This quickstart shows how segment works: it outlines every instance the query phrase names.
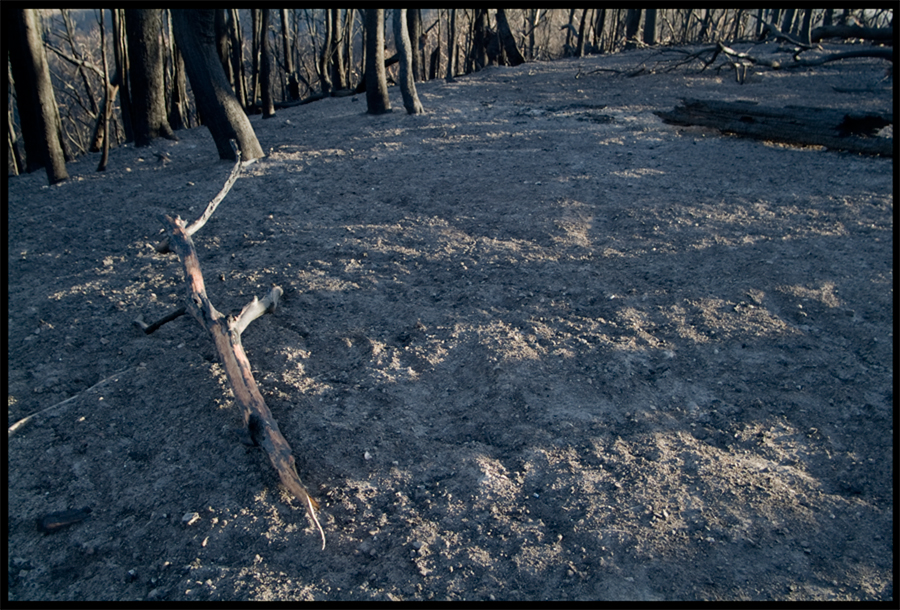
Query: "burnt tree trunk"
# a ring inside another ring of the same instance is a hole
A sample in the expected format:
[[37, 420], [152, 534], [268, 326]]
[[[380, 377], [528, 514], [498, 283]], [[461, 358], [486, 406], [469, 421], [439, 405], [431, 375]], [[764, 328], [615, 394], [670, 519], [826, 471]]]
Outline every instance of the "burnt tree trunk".
[[384, 55], [384, 9], [370, 9], [365, 9], [366, 49], [366, 60], [365, 75], [367, 107], [367, 114], [382, 114], [391, 111], [387, 88]]
[[404, 102], [404, 106], [409, 114], [419, 114], [424, 113], [424, 109], [417, 95], [415, 83], [412, 72], [412, 50], [407, 28], [406, 9], [394, 9], [393, 18], [393, 31], [396, 45], [400, 58], [399, 74], [401, 90]]
[[319, 70], [321, 86], [321, 90], [324, 95], [329, 95], [333, 87], [332, 77], [333, 73], [331, 62], [333, 61], [332, 44], [332, 31], [334, 27], [331, 9], [325, 9], [325, 25], [324, 42], [319, 59]]
[[112, 28], [114, 55], [116, 70], [113, 85], [118, 88], [123, 127], [126, 143], [135, 141], [132, 124], [132, 109], [128, 74], [129, 70], [124, 18], [124, 9], [110, 9], [112, 18]]
[[175, 139], [172, 129], [169, 125], [166, 111], [162, 48], [161, 44], [162, 26], [162, 9], [125, 9], [125, 17], [130, 70], [130, 76], [134, 140], [137, 147], [147, 146], [155, 139], [160, 137]]
[[510, 28], [504, 9], [500, 8], [496, 12], [498, 33], [509, 64], [511, 66], [516, 66], [526, 62], [525, 58], [521, 54], [517, 47], [515, 40]]
[[243, 38], [241, 33], [238, 9], [230, 9], [229, 30], [229, 34], [231, 41], [231, 61], [235, 87], [234, 91], [235, 95], [242, 107], [246, 107], [254, 102], [248, 98], [243, 58]]
[[488, 14], [487, 9], [474, 9], [475, 13], [473, 24], [473, 30], [472, 45], [470, 50], [471, 58], [470, 63], [473, 71], [478, 71], [484, 68], [488, 63], [488, 56], [487, 51], [489, 32]]
[[411, 44], [412, 70], [413, 77], [416, 82], [425, 80], [424, 49], [424, 40], [421, 13], [421, 9], [414, 9], [406, 11], [408, 36]]
[[167, 11], [170, 36], [169, 52], [172, 60], [172, 90], [168, 110], [168, 116], [169, 124], [174, 131], [191, 127], [187, 104], [187, 94], [184, 61], [179, 47], [175, 44], [170, 12]]
[[625, 49], [633, 49], [636, 45], [636, 39], [639, 28], [641, 16], [641, 9], [628, 9], [625, 24], [625, 36], [626, 38]]
[[725, 102], [684, 99], [682, 105], [676, 106], [672, 112], [656, 112], [667, 123], [681, 125], [700, 125], [715, 128], [724, 133], [757, 139], [775, 141], [799, 145], [820, 145], [831, 149], [886, 156], [892, 156], [893, 140], [889, 138], [876, 137], [876, 132], [892, 122], [892, 114], [864, 113], [849, 113], [839, 110], [799, 107], [776, 108], [760, 106], [753, 102]]
[[3, 14], [10, 40], [9, 55], [16, 91], [16, 98], [26, 155], [26, 171], [31, 172], [41, 168], [46, 168], [49, 184], [55, 184], [68, 178], [65, 162], [65, 155], [58, 128], [60, 121], [43, 44], [40, 25], [35, 9], [4, 9]]
[[643, 41], [645, 45], [652, 46], [656, 44], [656, 31], [657, 9], [647, 9], [645, 15], [643, 34]]
[[852, 38], [857, 38], [877, 42], [890, 43], [893, 39], [893, 28], [889, 27], [885, 28], [876, 28], [864, 27], [857, 25], [829, 25], [818, 26], [811, 31], [810, 42], [815, 43], [827, 38], [839, 38], [843, 39]]
[[248, 161], [263, 157], [264, 154], [247, 117], [234, 94], [218, 59], [214, 37], [214, 9], [174, 9], [172, 15], [175, 37], [184, 58], [186, 70], [195, 96], [198, 109], [215, 142], [220, 158], [234, 160], [235, 155], [229, 142], [232, 138], [237, 141], [243, 158]]
[[331, 17], [331, 39], [330, 46], [331, 57], [329, 61], [331, 69], [331, 78], [332, 88], [336, 90], [340, 90], [349, 88], [343, 54], [343, 31], [341, 15], [341, 10], [337, 8], [330, 9]]
[[453, 81], [457, 68], [457, 39], [457, 9], [450, 9], [450, 16], [448, 40], [448, 60], [446, 76], [446, 81]]
[[273, 54], [270, 47], [268, 34], [270, 19], [270, 9], [261, 9], [261, 32], [260, 37], [261, 61], [261, 77], [260, 82], [261, 92], [262, 114], [264, 119], [270, 118], [275, 116], [275, 112], [273, 95], [274, 87], [274, 72], [273, 67], [274, 61]]

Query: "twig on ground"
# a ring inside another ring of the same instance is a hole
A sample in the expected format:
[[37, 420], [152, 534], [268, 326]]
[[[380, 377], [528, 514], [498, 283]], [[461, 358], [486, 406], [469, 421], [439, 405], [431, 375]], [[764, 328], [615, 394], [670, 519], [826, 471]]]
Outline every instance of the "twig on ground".
[[129, 370], [132, 367], [127, 367], [100, 381], [78, 394], [49, 407], [36, 412], [18, 421], [8, 428], [8, 438], [21, 428], [32, 419], [44, 413], [60, 408], [113, 379], [119, 375]]

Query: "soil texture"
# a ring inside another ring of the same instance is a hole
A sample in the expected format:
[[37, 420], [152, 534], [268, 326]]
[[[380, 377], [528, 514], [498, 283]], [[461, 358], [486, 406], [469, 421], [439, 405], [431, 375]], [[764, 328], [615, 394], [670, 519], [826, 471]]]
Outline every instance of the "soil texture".
[[624, 72], [661, 61], [654, 51], [486, 69], [472, 76], [417, 85], [426, 115], [407, 116], [397, 87], [390, 88], [393, 113], [367, 116], [364, 97], [334, 98], [250, 119], [267, 156], [249, 166], [195, 240], [210, 299], [219, 310], [235, 313], [276, 284], [286, 291], [280, 308], [251, 323], [242, 337], [260, 389], [294, 452], [300, 477], [320, 503], [326, 550], [298, 502], [283, 489], [263, 450], [239, 443], [240, 417], [209, 335], [187, 315], [146, 336], [132, 325], [137, 316], [151, 323], [183, 304], [186, 288], [176, 256], [155, 254], [163, 212], [194, 220], [230, 175], [205, 128], [178, 132], [179, 141], [112, 150], [108, 172], [95, 173], [99, 154], [69, 164], [70, 180], [48, 188], [44, 171], [8, 180], [8, 426], [35, 415], [8, 436], [8, 599], [14, 600], [893, 600], [892, 159], [722, 136], [711, 129], [665, 125], [655, 114], [688, 98], [890, 112], [893, 100], [884, 60], [854, 60], [801, 71], [751, 71], [743, 85], [727, 70], [657, 72], [628, 77]]

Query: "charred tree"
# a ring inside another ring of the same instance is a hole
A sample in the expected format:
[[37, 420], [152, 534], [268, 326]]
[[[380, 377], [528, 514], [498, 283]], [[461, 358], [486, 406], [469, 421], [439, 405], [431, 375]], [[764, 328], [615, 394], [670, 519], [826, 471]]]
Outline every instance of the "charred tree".
[[857, 25], [829, 25], [831, 24], [817, 27], [811, 30], [810, 42], [815, 43], [828, 38], [839, 38], [843, 39], [852, 38], [857, 38], [867, 40], [874, 42], [889, 43], [893, 38], [893, 27], [882, 28], [864, 27]]
[[582, 12], [579, 29], [575, 55], [578, 57], [583, 57], [585, 53], [585, 47], [586, 41], [585, 32], [588, 21], [588, 15], [589, 9], [585, 8]]
[[499, 37], [509, 65], [516, 66], [525, 63], [525, 59], [521, 54], [517, 47], [515, 40], [510, 28], [504, 9], [497, 9], [497, 28]]
[[415, 83], [411, 69], [412, 51], [407, 28], [406, 9], [394, 9], [393, 16], [393, 31], [396, 45], [400, 58], [399, 70], [400, 86], [404, 102], [404, 106], [409, 114], [419, 114], [424, 113], [424, 109], [417, 95]]
[[470, 59], [467, 63], [467, 66], [471, 66], [471, 71], [478, 71], [484, 68], [488, 63], [488, 56], [487, 49], [489, 42], [490, 31], [489, 26], [487, 9], [475, 9], [475, 14], [473, 22], [473, 28], [472, 45], [470, 51]]
[[59, 133], [60, 121], [43, 44], [40, 25], [35, 9], [4, 9], [3, 14], [9, 38], [9, 57], [16, 89], [16, 99], [26, 156], [26, 171], [31, 172], [41, 168], [46, 168], [49, 184], [55, 184], [68, 178], [65, 163], [65, 156]]
[[638, 33], [641, 17], [641, 9], [628, 9], [625, 24], [625, 36], [626, 38], [625, 49], [632, 49], [636, 47], [637, 33]]
[[105, 171], [108, 163], [109, 143], [109, 121], [111, 114], [113, 93], [112, 86], [109, 80], [108, 73], [108, 63], [106, 53], [104, 10], [100, 9], [100, 18], [101, 53], [104, 76], [103, 77], [105, 93], [103, 107], [101, 111], [102, 116], [98, 118], [98, 125], [102, 125], [102, 152], [101, 159], [98, 165], [97, 171]]
[[384, 9], [371, 9], [365, 9], [366, 49], [366, 62], [365, 73], [367, 108], [368, 114], [382, 114], [391, 111], [387, 88], [384, 55]]
[[187, 128], [191, 126], [187, 105], [187, 94], [184, 61], [180, 50], [174, 40], [171, 18], [171, 14], [167, 10], [170, 36], [170, 55], [172, 63], [172, 88], [168, 111], [169, 125], [176, 131]]
[[128, 74], [129, 70], [124, 18], [124, 9], [111, 9], [114, 56], [116, 70], [112, 85], [118, 88], [123, 127], [126, 143], [135, 141], [132, 124], [132, 108]]
[[265, 156], [247, 117], [232, 90], [219, 61], [215, 47], [214, 9], [174, 9], [172, 15], [175, 37], [184, 57], [185, 67], [195, 96], [198, 109], [215, 142], [220, 158], [234, 160], [234, 153], [229, 141], [235, 138], [245, 160], [249, 161]]
[[446, 81], [453, 81], [457, 68], [457, 9], [450, 9], [450, 17], [448, 41], [448, 61], [446, 75]]
[[162, 31], [162, 9], [125, 9], [125, 15], [130, 71], [130, 78], [133, 113], [132, 117], [135, 142], [137, 147], [148, 146], [155, 138], [176, 139], [168, 122], [164, 93], [163, 56], [160, 42]]
[[406, 10], [407, 28], [411, 45], [412, 61], [412, 71], [415, 81], [421, 81], [425, 80], [425, 67], [424, 52], [425, 36], [423, 32], [421, 13], [421, 9]]
[[287, 96], [289, 100], [295, 101], [300, 99], [299, 81], [295, 72], [293, 61], [293, 55], [291, 51], [291, 32], [289, 27], [288, 14], [288, 9], [281, 9], [282, 42], [283, 60], [288, 81], [287, 88]]
[[252, 100], [248, 98], [243, 58], [243, 38], [241, 32], [238, 9], [230, 9], [229, 30], [232, 71], [234, 75], [234, 93], [242, 107], [246, 107], [252, 104]]
[[652, 46], [656, 44], [656, 31], [657, 9], [647, 9], [645, 13], [643, 35], [643, 41], [645, 45]]
[[215, 24], [216, 46], [219, 58], [228, 79], [234, 86], [234, 76], [230, 60], [228, 26], [228, 11], [225, 9], [215, 9]]
[[275, 116], [273, 93], [274, 89], [274, 72], [273, 67], [274, 61], [269, 43], [269, 37], [268, 33], [270, 20], [270, 9], [261, 9], [260, 23], [261, 33], [260, 38], [261, 60], [261, 76], [260, 83], [261, 91], [262, 113], [264, 119], [270, 118]]
[[329, 45], [331, 56], [329, 60], [329, 64], [331, 69], [331, 84], [333, 89], [337, 90], [341, 90], [349, 88], [347, 81], [346, 72], [343, 55], [343, 44], [341, 10], [337, 8], [330, 9], [331, 19], [330, 41]]
[[325, 96], [330, 95], [333, 85], [333, 72], [331, 64], [333, 60], [334, 55], [332, 51], [332, 31], [334, 27], [331, 9], [325, 9], [325, 26], [324, 41], [319, 59], [319, 65], [318, 69], [319, 73], [322, 93]]

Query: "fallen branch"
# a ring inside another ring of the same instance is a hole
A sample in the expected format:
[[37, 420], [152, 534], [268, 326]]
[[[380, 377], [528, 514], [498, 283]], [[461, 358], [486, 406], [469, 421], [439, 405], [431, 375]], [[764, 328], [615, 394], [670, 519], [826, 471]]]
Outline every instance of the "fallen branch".
[[134, 325], [142, 330], [147, 335], [151, 334], [167, 323], [187, 313], [187, 310], [185, 306], [181, 306], [171, 313], [165, 316], [159, 320], [149, 325], [144, 322], [141, 316], [134, 320]]
[[[305, 506], [308, 517], [317, 529], [325, 548], [325, 535], [316, 515], [317, 503], [309, 494], [300, 480], [290, 446], [280, 431], [277, 423], [262, 397], [252, 373], [250, 364], [241, 342], [241, 334], [251, 322], [268, 311], [273, 311], [283, 293], [280, 287], [274, 286], [262, 301], [254, 298], [237, 317], [225, 316], [214, 307], [207, 296], [198, 257], [190, 235], [201, 227], [227, 192], [239, 172], [240, 154], [226, 186], [201, 217], [189, 226], [179, 217], [160, 216], [168, 234], [165, 245], [176, 253], [182, 264], [188, 289], [186, 309], [211, 335], [236, 400], [242, 410], [244, 428], [247, 441], [264, 449], [284, 485]], [[146, 332], [152, 327], [139, 322], [139, 326]], [[173, 319], [180, 314], [177, 310], [166, 318]], [[150, 332], [165, 322], [159, 321]]]
[[75, 400], [81, 396], [103, 385], [109, 381], [114, 379], [129, 369], [125, 368], [102, 380], [76, 395], [69, 398], [49, 407], [45, 408], [17, 421], [13, 425], [8, 427], [8, 439], [17, 431], [34, 418], [40, 415], [60, 408]]
[[760, 40], [771, 38], [778, 40], [782, 40], [801, 49], [810, 49], [817, 48], [817, 45], [806, 44], [786, 34], [773, 24], [762, 20], [760, 20], [762, 24], [762, 30]]
[[755, 57], [747, 53], [738, 52], [721, 43], [717, 43], [719, 50], [729, 56], [744, 60], [757, 65], [762, 65], [774, 69], [790, 69], [812, 67], [835, 61], [854, 58], [879, 58], [894, 62], [892, 48], [878, 47], [835, 53], [814, 59], [804, 60], [797, 59], [796, 54], [794, 62], [784, 63], [774, 60], [767, 60]]

